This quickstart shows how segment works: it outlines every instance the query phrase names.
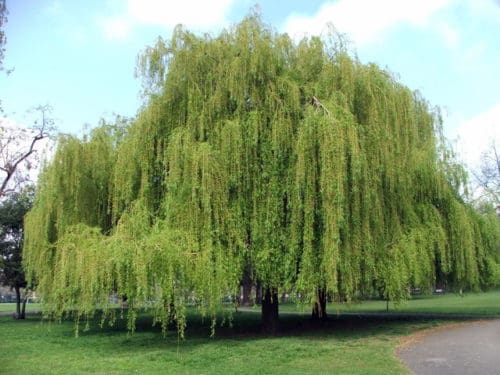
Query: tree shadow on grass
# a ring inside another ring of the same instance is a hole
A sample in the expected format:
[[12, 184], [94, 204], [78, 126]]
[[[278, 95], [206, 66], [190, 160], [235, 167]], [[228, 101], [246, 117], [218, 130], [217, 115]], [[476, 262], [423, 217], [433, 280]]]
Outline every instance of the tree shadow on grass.
[[[440, 318], [427, 319], [423, 317], [378, 316], [374, 317], [362, 315], [356, 316], [332, 316], [323, 321], [312, 320], [308, 315], [300, 314], [284, 314], [280, 316], [280, 328], [278, 334], [271, 336], [261, 331], [261, 314], [254, 312], [236, 312], [229, 323], [218, 325], [215, 330], [215, 335], [211, 338], [211, 320], [194, 313], [189, 314], [184, 340], [180, 338], [175, 327], [170, 327], [166, 334], [162, 333], [161, 326], [153, 326], [152, 316], [146, 313], [141, 314], [137, 317], [135, 330], [132, 334], [127, 331], [126, 313], [111, 326], [105, 323], [103, 327], [98, 326], [101, 318], [97, 317], [89, 322], [88, 329], [84, 329], [85, 322], [80, 324], [79, 337], [96, 338], [110, 336], [123, 336], [122, 343], [131, 349], [150, 346], [161, 347], [176, 345], [186, 348], [212, 342], [220, 342], [225, 340], [231, 345], [235, 345], [238, 341], [258, 340], [288, 337], [309, 340], [336, 339], [340, 340], [363, 339], [381, 335], [386, 336], [402, 336], [418, 330], [435, 326], [442, 323], [457, 321], [449, 318]], [[72, 322], [68, 320], [61, 322], [69, 328], [64, 333], [74, 335]]]

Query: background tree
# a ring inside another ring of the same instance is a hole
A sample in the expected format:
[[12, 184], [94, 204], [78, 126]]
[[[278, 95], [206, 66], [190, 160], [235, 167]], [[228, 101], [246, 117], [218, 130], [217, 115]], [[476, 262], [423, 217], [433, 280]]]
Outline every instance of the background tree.
[[43, 172], [34, 208], [27, 216], [24, 260], [29, 280], [35, 280], [48, 310], [55, 318], [70, 310], [78, 321], [93, 316], [96, 306], [103, 307], [105, 317], [114, 318], [108, 297], [111, 292], [127, 296], [129, 328], [133, 330], [137, 311], [147, 305], [165, 330], [174, 323], [182, 336], [186, 323], [186, 305], [193, 303], [216, 324], [219, 313], [229, 314], [222, 303], [225, 296], [237, 294], [245, 273], [262, 286], [262, 324], [267, 333], [278, 330], [278, 295], [285, 291], [301, 297], [301, 302], [313, 305], [315, 318], [326, 317], [326, 300], [348, 301], [375, 294], [396, 302], [406, 298], [411, 287], [430, 289], [440, 280], [450, 288], [479, 290], [493, 284], [497, 238], [489, 229], [490, 222], [463, 201], [461, 191], [465, 182], [463, 169], [451, 160], [442, 137], [440, 113], [416, 93], [399, 83], [389, 72], [351, 57], [335, 35], [327, 40], [312, 36], [297, 43], [263, 23], [258, 14], [253, 14], [216, 37], [195, 35], [178, 26], [168, 42], [161, 38], [140, 57], [137, 72], [145, 78], [146, 106], [120, 137], [106, 126], [94, 130], [87, 138], [62, 138], [52, 163]]
[[24, 232], [24, 217], [31, 207], [33, 202], [34, 194], [34, 186], [27, 186], [19, 193], [10, 194], [7, 198], [3, 199], [0, 204], [0, 283], [14, 289], [16, 294], [16, 319], [25, 319], [25, 306], [28, 295], [27, 291], [22, 292], [26, 285], [25, 275], [22, 266], [22, 252]]
[[[479, 170], [473, 171], [474, 181], [479, 191], [479, 197], [475, 204], [481, 212], [490, 217], [491, 226], [489, 225], [488, 230], [493, 233], [496, 231], [498, 237], [498, 224], [500, 221], [500, 156], [496, 142], [492, 141], [488, 149], [482, 155]], [[496, 284], [500, 286], [500, 245], [498, 242], [496, 247], [497, 271]]]
[[493, 141], [487, 151], [485, 151], [482, 155], [480, 167], [478, 171], [473, 173], [477, 184], [482, 191], [482, 195], [481, 198], [493, 204], [500, 213], [500, 154], [496, 142]]
[[0, 178], [0, 198], [19, 189], [24, 184], [30, 180], [29, 174], [38, 161], [37, 156], [37, 147], [42, 143], [41, 141], [49, 137], [54, 131], [54, 121], [49, 115], [51, 111], [51, 107], [47, 105], [43, 106], [39, 106], [34, 110], [39, 114], [40, 118], [36, 120], [32, 128], [26, 128], [14, 126], [7, 126], [5, 119], [0, 119], [0, 172], [2, 175]]

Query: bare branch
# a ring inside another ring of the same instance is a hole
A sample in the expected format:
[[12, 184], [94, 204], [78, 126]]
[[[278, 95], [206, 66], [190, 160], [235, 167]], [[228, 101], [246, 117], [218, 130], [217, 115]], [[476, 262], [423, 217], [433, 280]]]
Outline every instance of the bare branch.
[[481, 159], [481, 165], [478, 171], [472, 171], [476, 183], [482, 192], [481, 196], [498, 206], [500, 206], [500, 155], [494, 140], [489, 147], [488, 150], [483, 153]]
[[[51, 133], [55, 130], [53, 119], [48, 116], [48, 112], [52, 109], [47, 106], [39, 106], [34, 109], [40, 113], [40, 123], [36, 120], [31, 130], [35, 132], [28, 136], [27, 129], [12, 130], [7, 128], [2, 128], [2, 140], [0, 150], [2, 159], [2, 165], [0, 165], [0, 169], [5, 175], [0, 185], [0, 197], [4, 196], [16, 189], [8, 188], [8, 187], [20, 169], [21, 164], [28, 161], [36, 151], [36, 145], [45, 138], [49, 137]], [[23, 149], [22, 144], [29, 144], [28, 148]]]

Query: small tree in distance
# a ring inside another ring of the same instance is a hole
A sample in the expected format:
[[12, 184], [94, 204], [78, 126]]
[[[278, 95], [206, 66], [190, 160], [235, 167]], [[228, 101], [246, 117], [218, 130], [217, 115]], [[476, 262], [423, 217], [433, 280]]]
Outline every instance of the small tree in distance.
[[492, 141], [488, 149], [482, 153], [481, 160], [481, 164], [478, 171], [473, 173], [476, 182], [482, 191], [481, 197], [480, 198], [489, 202], [495, 206], [497, 213], [500, 212], [500, 155], [499, 150], [495, 141]]
[[12, 193], [0, 203], [0, 284], [8, 286], [14, 289], [16, 294], [16, 319], [25, 319], [25, 307], [27, 299], [26, 290], [22, 299], [22, 289], [26, 287], [25, 275], [22, 266], [22, 252], [24, 233], [24, 217], [31, 207], [33, 202], [34, 194], [34, 185], [28, 185], [19, 193]]

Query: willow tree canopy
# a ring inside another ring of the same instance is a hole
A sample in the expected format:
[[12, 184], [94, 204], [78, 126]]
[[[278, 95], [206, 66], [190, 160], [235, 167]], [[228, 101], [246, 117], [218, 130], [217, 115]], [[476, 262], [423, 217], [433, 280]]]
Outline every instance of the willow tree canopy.
[[128, 298], [130, 329], [134, 327], [136, 310], [148, 306], [165, 329], [174, 321], [180, 333], [184, 332], [186, 305], [193, 303], [214, 319], [224, 296], [235, 294], [245, 266], [273, 297], [278, 290], [299, 293], [307, 301], [316, 302], [321, 294], [345, 300], [376, 293], [394, 301], [405, 297], [411, 287], [429, 288], [437, 282], [460, 288], [479, 289], [491, 284], [498, 236], [493, 219], [480, 215], [459, 198], [464, 183], [462, 169], [451, 160], [442, 138], [439, 112], [377, 65], [366, 65], [349, 55], [335, 36], [325, 40], [315, 36], [295, 43], [285, 34], [278, 34], [253, 14], [216, 37], [198, 36], [178, 26], [169, 42], [159, 38], [155, 46], [147, 48], [139, 61], [138, 70], [144, 79], [147, 102], [134, 122], [122, 128], [104, 124], [83, 139], [62, 137], [55, 157], [41, 177], [35, 206], [26, 219], [25, 267], [55, 317], [74, 310], [77, 318], [92, 316], [96, 308], [108, 309], [110, 293]]

